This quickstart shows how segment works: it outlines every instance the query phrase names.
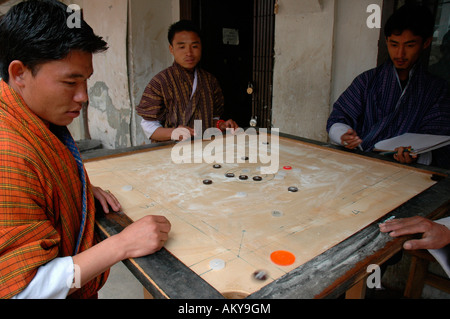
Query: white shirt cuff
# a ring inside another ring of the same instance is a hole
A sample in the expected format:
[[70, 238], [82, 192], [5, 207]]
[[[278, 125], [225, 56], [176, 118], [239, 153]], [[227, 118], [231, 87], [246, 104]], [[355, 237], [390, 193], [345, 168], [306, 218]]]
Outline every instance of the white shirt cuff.
[[431, 151], [429, 152], [423, 153], [418, 156], [417, 164], [418, 163], [419, 164], [427, 165], [431, 165], [432, 161], [432, 153]]
[[349, 125], [341, 123], [336, 123], [331, 126], [331, 127], [329, 131], [329, 135], [330, 141], [334, 144], [338, 145], [342, 145], [341, 137], [350, 129], [352, 129]]
[[74, 266], [72, 257], [65, 257], [63, 258], [57, 258], [43, 266], [39, 267], [36, 275], [27, 287], [20, 293], [11, 299], [66, 299], [71, 288], [74, 277]]
[[[447, 246], [441, 249], [432, 250], [428, 250], [430, 253], [438, 262], [442, 267], [446, 273], [449, 278], [450, 278], [450, 247], [448, 244]], [[448, 217], [436, 221], [436, 223], [442, 224], [448, 228], [450, 228], [450, 217]]]
[[151, 139], [151, 137], [158, 128], [162, 127], [161, 123], [158, 121], [150, 121], [143, 119], [141, 122], [141, 127], [142, 127], [146, 137], [148, 138], [146, 139]]

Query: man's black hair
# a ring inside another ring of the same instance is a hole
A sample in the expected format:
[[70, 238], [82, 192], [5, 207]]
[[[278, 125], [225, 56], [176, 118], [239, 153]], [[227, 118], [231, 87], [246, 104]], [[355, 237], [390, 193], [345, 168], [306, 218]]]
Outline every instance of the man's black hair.
[[182, 20], [180, 21], [175, 23], [170, 26], [168, 34], [168, 40], [171, 45], [173, 45], [173, 40], [175, 36], [176, 33], [183, 32], [183, 31], [194, 32], [201, 38], [201, 33], [200, 31], [192, 21], [188, 20]]
[[65, 59], [71, 51], [76, 50], [92, 53], [102, 52], [108, 49], [107, 44], [101, 37], [95, 35], [91, 27], [81, 18], [79, 24], [71, 27], [68, 23], [73, 17], [74, 10], [68, 10], [68, 6], [56, 0], [28, 0], [18, 4], [10, 9], [0, 20], [0, 76], [8, 83], [9, 79], [8, 69], [11, 62], [18, 59], [35, 74], [39, 65], [51, 61]]
[[414, 35], [422, 37], [424, 41], [433, 36], [434, 30], [434, 18], [431, 12], [426, 6], [422, 6], [410, 4], [407, 4], [398, 9], [388, 20], [385, 27], [385, 38], [389, 37], [393, 34], [398, 35], [402, 33], [406, 30], [410, 30]]

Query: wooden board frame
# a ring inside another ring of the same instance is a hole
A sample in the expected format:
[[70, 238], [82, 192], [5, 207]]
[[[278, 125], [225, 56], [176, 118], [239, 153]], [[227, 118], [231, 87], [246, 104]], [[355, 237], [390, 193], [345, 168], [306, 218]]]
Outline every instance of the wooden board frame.
[[[385, 234], [380, 233], [378, 226], [378, 220], [347, 239], [249, 296], [248, 299], [274, 298], [278, 299], [295, 298], [309, 299], [314, 298], [334, 298], [341, 295], [355, 284], [367, 276], [367, 267], [372, 264], [380, 265], [402, 249], [402, 245], [409, 237], [394, 239]], [[124, 261], [124, 263], [141, 283], [145, 289], [151, 293], [153, 297], [164, 299], [223, 299], [222, 295], [165, 249], [159, 252], [149, 256]], [[450, 210], [450, 172], [446, 170], [418, 165], [410, 168], [428, 172], [439, 177], [438, 183], [391, 212], [383, 218], [394, 216], [401, 218], [419, 215], [433, 219], [442, 217], [448, 214]], [[124, 213], [104, 215], [100, 213], [97, 219], [97, 225], [100, 236], [104, 239], [118, 233], [132, 222]], [[167, 143], [160, 145], [152, 145], [110, 152], [107, 157], [98, 157], [98, 152], [92, 152], [83, 155], [86, 161], [93, 161], [166, 147], [172, 143]], [[281, 137], [297, 140], [338, 152], [348, 152], [355, 156], [363, 156], [378, 161], [386, 159], [381, 156], [354, 151], [348, 151], [336, 146], [284, 134], [280, 134]], [[401, 165], [396, 163], [392, 161], [392, 165]]]

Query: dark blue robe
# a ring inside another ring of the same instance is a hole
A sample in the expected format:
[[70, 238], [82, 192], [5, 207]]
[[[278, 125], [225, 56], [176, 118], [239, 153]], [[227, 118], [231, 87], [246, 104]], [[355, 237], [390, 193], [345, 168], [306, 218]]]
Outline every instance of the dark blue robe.
[[[327, 127], [328, 132], [334, 123], [343, 123], [352, 127], [363, 141], [362, 148], [367, 151], [372, 151], [377, 142], [407, 133], [416, 133], [440, 135], [450, 135], [450, 95], [447, 84], [445, 81], [428, 73], [422, 64], [418, 63], [410, 74], [410, 78], [404, 89], [399, 80], [393, 63], [389, 61], [379, 67], [365, 72], [356, 78], [351, 85], [341, 96], [334, 105], [333, 110], [328, 120]], [[433, 165], [441, 167], [450, 168], [450, 146], [433, 151]]]

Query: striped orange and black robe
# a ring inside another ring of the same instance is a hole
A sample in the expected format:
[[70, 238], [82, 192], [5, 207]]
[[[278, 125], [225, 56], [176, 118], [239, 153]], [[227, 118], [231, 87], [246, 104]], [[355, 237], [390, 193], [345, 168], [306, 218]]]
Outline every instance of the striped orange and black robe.
[[[94, 236], [95, 204], [89, 181], [87, 181], [87, 209], [85, 219], [82, 218], [82, 184], [75, 158], [66, 146], [52, 133], [51, 128], [44, 124], [26, 105], [22, 98], [3, 81], [0, 81], [0, 298], [9, 298], [18, 294], [31, 282], [39, 267], [58, 257], [67, 257], [88, 249], [96, 243]], [[70, 296], [70, 298], [94, 298], [108, 276], [106, 273], [92, 281]], [[82, 228], [79, 249], [75, 248]]]
[[203, 130], [214, 126], [213, 118], [220, 118], [224, 109], [224, 98], [223, 93], [217, 80], [214, 76], [201, 68], [197, 68], [198, 76], [198, 82], [197, 89], [191, 100], [193, 88], [194, 78], [194, 72], [190, 72], [175, 62], [172, 66], [164, 70], [155, 76], [147, 86], [143, 94], [140, 104], [136, 108], [139, 115], [146, 120], [151, 121], [160, 121], [165, 128], [175, 128], [181, 125], [185, 126], [194, 127], [194, 120], [201, 120], [203, 125]]

